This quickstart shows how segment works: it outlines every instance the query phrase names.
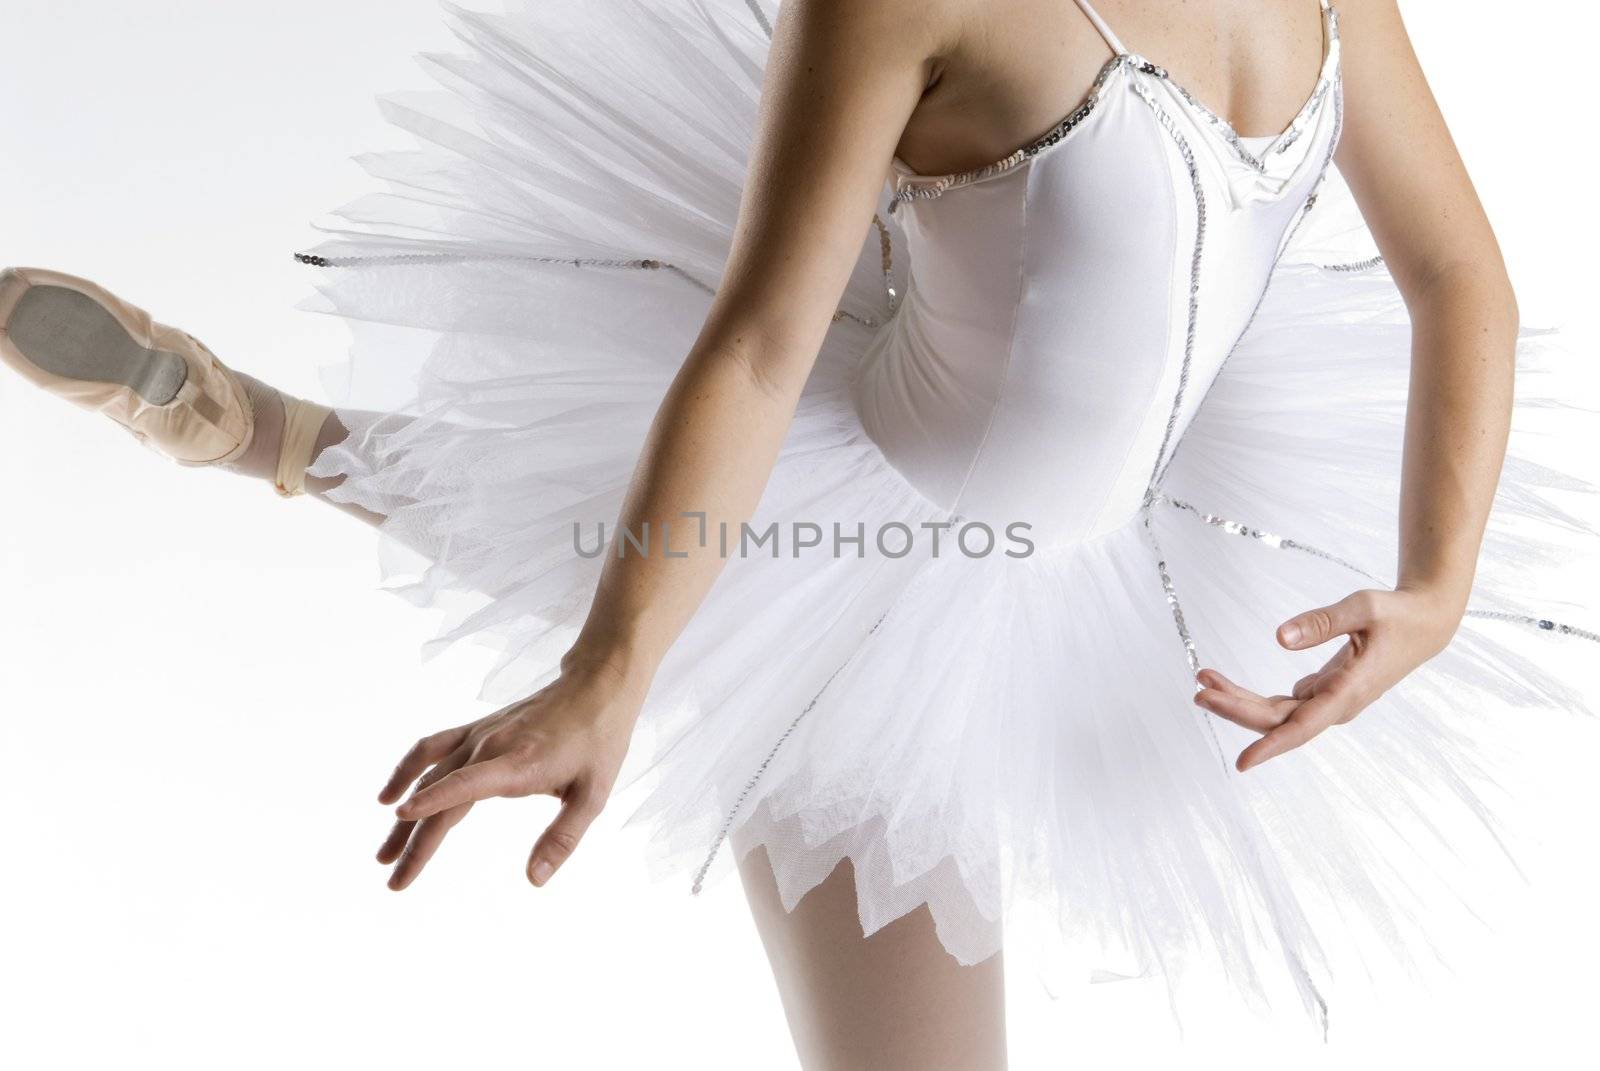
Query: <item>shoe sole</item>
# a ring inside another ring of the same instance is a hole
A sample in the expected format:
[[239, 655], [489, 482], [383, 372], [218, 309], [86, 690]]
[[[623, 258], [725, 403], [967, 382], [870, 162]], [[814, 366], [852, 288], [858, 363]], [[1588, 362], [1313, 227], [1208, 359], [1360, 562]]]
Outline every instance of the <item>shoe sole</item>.
[[4, 329], [20, 354], [46, 372], [67, 379], [120, 385], [132, 390], [149, 405], [166, 406], [176, 397], [188, 378], [188, 363], [179, 355], [142, 346], [112, 314], [91, 297], [72, 289], [44, 284], [30, 286], [19, 299]]

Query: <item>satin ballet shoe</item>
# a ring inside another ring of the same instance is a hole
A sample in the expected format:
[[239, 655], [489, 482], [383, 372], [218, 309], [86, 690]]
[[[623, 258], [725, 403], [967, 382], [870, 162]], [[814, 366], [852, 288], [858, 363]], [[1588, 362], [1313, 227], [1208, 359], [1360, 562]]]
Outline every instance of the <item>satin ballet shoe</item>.
[[[41, 268], [9, 268], [0, 273], [0, 359], [34, 384], [85, 409], [104, 413], [153, 450], [184, 466], [226, 464], [240, 458], [251, 445], [255, 428], [254, 410], [244, 384], [206, 346], [187, 333], [155, 321], [149, 314], [87, 280]], [[279, 493], [287, 497], [302, 493], [317, 435], [329, 411], [326, 407], [284, 395], [285, 418], [274, 482]]]

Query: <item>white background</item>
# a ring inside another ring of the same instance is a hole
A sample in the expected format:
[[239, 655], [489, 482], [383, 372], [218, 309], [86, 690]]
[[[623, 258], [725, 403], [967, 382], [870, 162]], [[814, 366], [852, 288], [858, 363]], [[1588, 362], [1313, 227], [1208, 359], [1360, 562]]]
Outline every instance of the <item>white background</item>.
[[[549, 801], [482, 806], [410, 892], [394, 896], [371, 857], [387, 825], [373, 795], [393, 761], [415, 735], [469, 719], [483, 654], [469, 649], [418, 664], [432, 621], [374, 587], [373, 533], [310, 500], [282, 503], [265, 486], [166, 465], [111, 426], [0, 377], [0, 867], [0, 1064], [14, 1068], [626, 1067], [672, 1059], [711, 1068], [793, 1067], [779, 1005], [735, 879], [692, 899], [682, 884], [653, 884], [610, 813], [551, 887], [531, 890], [520, 871]], [[318, 396], [317, 368], [343, 353], [343, 324], [294, 309], [313, 281], [288, 255], [316, 240], [307, 222], [369, 188], [350, 155], [402, 143], [376, 117], [374, 93], [428, 84], [409, 56], [451, 45], [431, 0], [279, 0], [272, 4], [0, 0], [0, 263], [47, 265], [93, 277], [204, 339], [233, 364], [296, 392]], [[1015, 956], [1010, 990], [1014, 1067], [1379, 1067], [1514, 1058], [1522, 1065], [1571, 1068], [1591, 1059], [1596, 954], [1593, 761], [1600, 735], [1550, 714], [1529, 722], [1530, 797], [1548, 824], [1524, 862], [1531, 882], [1516, 918], [1460, 948], [1458, 977], [1383, 993], [1367, 1008], [1338, 1006], [1327, 1046], [1300, 1024], [1241, 1019], [1224, 993], [1177, 1037], [1157, 985], [1085, 986], [1049, 1002]], [[1596, 278], [1591, 57], [1600, 27], [1589, 5], [1533, 0], [1521, 3], [1407, 3], [1414, 38], [1512, 264], [1526, 323], [1567, 324], [1593, 353]]]

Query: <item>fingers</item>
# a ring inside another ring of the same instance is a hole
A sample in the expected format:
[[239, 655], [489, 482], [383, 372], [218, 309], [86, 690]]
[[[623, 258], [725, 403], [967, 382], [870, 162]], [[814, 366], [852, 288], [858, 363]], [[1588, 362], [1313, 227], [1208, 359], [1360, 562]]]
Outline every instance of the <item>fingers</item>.
[[1347, 667], [1354, 652], [1353, 643], [1347, 643], [1320, 668], [1297, 681], [1291, 690], [1291, 695], [1298, 699], [1308, 699], [1329, 684], [1335, 676]]
[[[416, 821], [397, 820], [377, 853], [377, 862], [386, 865], [392, 863], [398, 858], [416, 826]], [[417, 783], [419, 790], [429, 786], [460, 767], [468, 760], [469, 754], [464, 747], [458, 749], [423, 775]]]
[[1276, 635], [1280, 644], [1289, 650], [1302, 650], [1317, 646], [1340, 635], [1352, 633], [1371, 624], [1371, 606], [1369, 592], [1355, 592], [1336, 603], [1300, 614], [1280, 626]]
[[470, 726], [464, 725], [423, 738], [416, 743], [399, 762], [378, 796], [379, 802], [386, 805], [397, 801], [409, 785], [429, 767], [450, 755], [465, 741]]
[[1236, 769], [1242, 773], [1270, 759], [1302, 745], [1310, 740], [1325, 727], [1305, 717], [1297, 718], [1292, 716], [1281, 725], [1269, 731], [1243, 751], [1236, 759]]
[[582, 837], [602, 809], [603, 801], [596, 793], [580, 791], [565, 799], [556, 817], [536, 843], [530, 855], [527, 870], [528, 879], [536, 886], [542, 886], [576, 849]]
[[421, 820], [451, 808], [500, 795], [524, 795], [533, 790], [533, 771], [524, 760], [503, 755], [485, 761], [472, 763], [450, 773], [432, 785], [421, 788], [396, 810], [398, 817], [407, 821]]
[[1261, 697], [1228, 681], [1212, 670], [1202, 672], [1201, 681], [1210, 685], [1195, 694], [1195, 703], [1225, 719], [1264, 735], [1240, 753], [1235, 766], [1241, 773], [1308, 742], [1330, 726], [1343, 724], [1354, 718], [1369, 700], [1358, 675], [1352, 672], [1352, 647], [1348, 644], [1320, 670], [1296, 683], [1292, 696]]
[[1328, 693], [1323, 693], [1297, 705], [1282, 724], [1272, 729], [1244, 750], [1236, 759], [1236, 768], [1241, 773], [1305, 744], [1331, 725], [1339, 723], [1342, 704], [1336, 697]]
[[1229, 721], [1257, 732], [1266, 733], [1284, 722], [1296, 705], [1296, 701], [1288, 697], [1265, 698], [1241, 691], [1230, 691], [1218, 688], [1205, 688], [1195, 694], [1194, 700], [1197, 705]]
[[376, 854], [376, 859], [380, 864], [389, 865], [397, 860], [416, 826], [414, 822], [396, 821]]
[[1296, 681], [1289, 696], [1262, 697], [1237, 685], [1214, 670], [1204, 670], [1197, 676], [1202, 688], [1194, 695], [1196, 704], [1236, 724], [1264, 734], [1239, 755], [1235, 767], [1242, 772], [1300, 746], [1330, 726], [1350, 721], [1367, 702], [1358, 696], [1372, 694], [1354, 680], [1352, 672], [1371, 637], [1369, 633], [1379, 609], [1374, 591], [1358, 591], [1335, 603], [1297, 615], [1278, 628], [1279, 644], [1293, 651], [1312, 648], [1344, 634], [1351, 638], [1321, 669]]
[[1198, 674], [1197, 679], [1204, 687], [1193, 696], [1197, 705], [1241, 726], [1263, 733], [1282, 723], [1295, 704], [1291, 696], [1277, 696], [1267, 697], [1238, 685], [1214, 669], [1205, 669]]
[[1304, 700], [1310, 698], [1314, 693], [1317, 685], [1327, 670], [1322, 669], [1305, 676], [1295, 683], [1290, 693], [1293, 698]]
[[1233, 682], [1215, 669], [1202, 669], [1197, 676], [1198, 683], [1207, 688], [1217, 689], [1228, 693], [1246, 698], [1261, 699], [1260, 695], [1242, 687]]
[[435, 814], [417, 823], [388, 881], [388, 888], [399, 891], [408, 887], [434, 855], [445, 836], [470, 811], [472, 804], [466, 803]]

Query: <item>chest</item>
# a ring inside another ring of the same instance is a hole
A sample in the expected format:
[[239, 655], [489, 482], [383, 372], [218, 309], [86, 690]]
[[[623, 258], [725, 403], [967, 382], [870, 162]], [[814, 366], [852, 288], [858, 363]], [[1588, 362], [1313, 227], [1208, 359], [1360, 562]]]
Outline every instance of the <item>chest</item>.
[[[1112, 49], [1077, 4], [1065, 0], [984, 0], [938, 69], [935, 80], [906, 126], [898, 156], [921, 174], [941, 174], [983, 166], [1043, 133], [1086, 96]], [[1095, 6], [1126, 47], [1162, 65], [1198, 99], [1247, 137], [1281, 131], [1316, 84], [1325, 47], [1319, 0], [1264, 0], [1243, 4], [1228, 0], [1146, 3], [1102, 1]]]

